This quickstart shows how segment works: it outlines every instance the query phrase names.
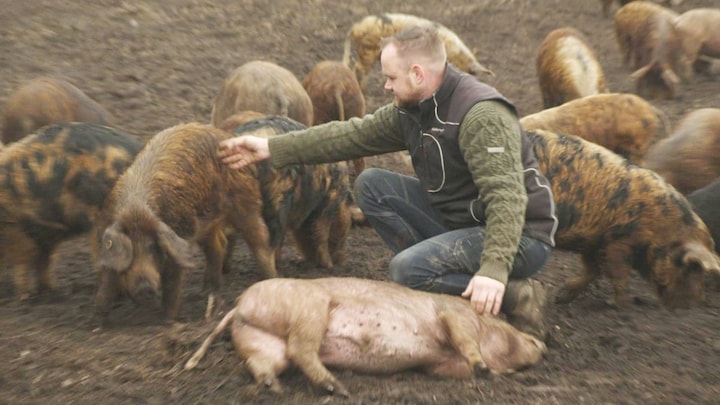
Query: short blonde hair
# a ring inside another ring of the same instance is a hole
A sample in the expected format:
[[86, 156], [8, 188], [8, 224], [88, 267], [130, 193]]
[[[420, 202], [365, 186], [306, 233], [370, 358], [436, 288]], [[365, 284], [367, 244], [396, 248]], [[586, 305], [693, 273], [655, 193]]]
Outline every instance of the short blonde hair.
[[444, 42], [436, 28], [430, 24], [424, 25], [417, 25], [406, 28], [391, 36], [383, 38], [380, 43], [380, 50], [391, 44], [395, 46], [398, 56], [403, 59], [407, 59], [410, 64], [415, 63], [415, 59], [419, 58], [423, 59], [431, 65], [440, 64], [444, 65], [447, 59], [447, 56]]

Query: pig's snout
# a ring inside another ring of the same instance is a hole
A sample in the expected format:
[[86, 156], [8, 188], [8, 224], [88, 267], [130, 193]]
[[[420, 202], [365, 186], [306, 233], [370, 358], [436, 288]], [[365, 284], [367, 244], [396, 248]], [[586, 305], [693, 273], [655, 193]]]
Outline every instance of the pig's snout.
[[153, 300], [159, 296], [159, 288], [150, 280], [146, 278], [140, 278], [136, 283], [134, 288], [130, 291], [130, 295], [132, 300], [139, 303], [143, 303], [148, 302]]

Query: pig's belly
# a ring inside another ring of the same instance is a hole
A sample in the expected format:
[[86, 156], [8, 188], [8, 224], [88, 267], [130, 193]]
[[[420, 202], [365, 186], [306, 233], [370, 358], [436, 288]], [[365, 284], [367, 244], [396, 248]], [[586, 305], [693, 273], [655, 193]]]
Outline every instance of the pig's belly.
[[408, 308], [401, 310], [394, 308], [383, 308], [382, 302], [375, 304], [343, 304], [335, 307], [331, 315], [327, 330], [321, 345], [320, 354], [321, 361], [328, 366], [333, 366], [371, 373], [388, 373], [440, 363], [455, 355], [446, 344], [447, 339], [443, 328], [431, 308]]

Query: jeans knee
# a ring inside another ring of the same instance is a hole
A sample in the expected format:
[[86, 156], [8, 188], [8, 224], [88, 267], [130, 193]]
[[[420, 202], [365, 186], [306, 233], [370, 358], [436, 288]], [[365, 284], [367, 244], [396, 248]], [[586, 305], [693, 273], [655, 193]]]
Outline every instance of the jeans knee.
[[389, 275], [391, 280], [399, 284], [406, 286], [411, 286], [412, 282], [409, 273], [409, 264], [402, 253], [402, 251], [394, 256], [391, 260], [389, 264]]
[[367, 168], [358, 175], [354, 181], [353, 186], [353, 193], [357, 200], [362, 195], [366, 194], [366, 192], [370, 187], [370, 185], [376, 181], [379, 173], [381, 169], [375, 168]]
[[529, 238], [523, 237], [510, 277], [515, 278], [528, 278], [533, 276], [541, 270], [548, 260], [551, 253], [551, 247], [543, 242]]

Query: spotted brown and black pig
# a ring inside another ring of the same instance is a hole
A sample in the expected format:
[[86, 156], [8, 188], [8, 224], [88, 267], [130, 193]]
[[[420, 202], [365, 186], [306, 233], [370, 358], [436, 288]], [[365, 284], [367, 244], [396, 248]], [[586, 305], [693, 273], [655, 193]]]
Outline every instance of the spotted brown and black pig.
[[244, 111], [254, 111], [268, 115], [276, 115], [287, 116], [307, 126], [313, 125], [313, 106], [309, 96], [296, 76], [287, 69], [274, 63], [266, 61], [250, 61], [238, 67], [226, 78], [220, 91], [214, 101], [211, 116], [212, 125], [218, 126], [226, 119], [236, 113]]
[[551, 108], [562, 104], [568, 101], [595, 94], [607, 92], [603, 69], [598, 61], [594, 50], [582, 33], [571, 27], [556, 28], [548, 33], [539, 47], [536, 57], [536, 69], [544, 108]]
[[[263, 196], [265, 212], [269, 212], [279, 226], [279, 233], [290, 231], [297, 247], [304, 259], [323, 268], [331, 268], [344, 261], [344, 246], [351, 224], [351, 214], [349, 206], [350, 186], [347, 164], [343, 162], [309, 165], [292, 165], [278, 169], [262, 166], [259, 170], [259, 179]], [[265, 137], [273, 136], [294, 130], [305, 129], [304, 125], [286, 117], [272, 116], [252, 119], [254, 113], [244, 112], [244, 120], [235, 115], [222, 124], [236, 136], [248, 134]], [[232, 123], [237, 124], [230, 129]]]
[[348, 397], [348, 391], [325, 366], [341, 368], [367, 373], [387, 374], [412, 369], [418, 369], [434, 375], [459, 378], [470, 378], [476, 369], [489, 370], [493, 373], [507, 373], [536, 364], [547, 350], [543, 342], [514, 328], [508, 323], [495, 317], [478, 315], [464, 298], [418, 291], [394, 283], [356, 278], [321, 278], [316, 279], [277, 279], [261, 281], [250, 286], [237, 300], [236, 306], [220, 322], [185, 365], [185, 369], [193, 369], [202, 358], [215, 337], [232, 323], [232, 340], [236, 351], [259, 385], [274, 391], [282, 391], [277, 376], [291, 365], [299, 367], [315, 386], [329, 393]]
[[141, 147], [141, 143], [133, 137], [108, 127], [86, 123], [74, 123], [47, 126], [9, 145], [0, 152], [0, 247], [0, 255], [3, 265], [12, 266], [16, 298], [21, 300], [28, 299], [36, 291], [43, 294], [50, 292], [55, 287], [55, 274], [53, 254], [58, 244], [64, 241], [87, 233], [115, 182], [131, 163]]
[[5, 103], [2, 132], [2, 143], [8, 144], [21, 138], [46, 125], [76, 122], [84, 122], [110, 125], [113, 119], [107, 110], [89, 97], [79, 89], [67, 81], [62, 79], [50, 77], [40, 77], [25, 83], [12, 94]]
[[702, 108], [690, 112], [683, 117], [677, 124], [671, 135], [659, 141], [650, 147], [643, 162], [643, 167], [653, 170], [682, 193], [687, 194], [710, 183], [720, 176], [720, 108]]
[[215, 296], [221, 286], [223, 266], [227, 263], [227, 232], [234, 232], [245, 239], [265, 277], [276, 277], [275, 250], [282, 239], [274, 217], [266, 213], [259, 178], [267, 162], [237, 170], [228, 170], [217, 156], [220, 141], [232, 137], [229, 133], [209, 125], [190, 123], [168, 128], [153, 136], [146, 144], [133, 163], [117, 182], [108, 198], [94, 230], [92, 249], [99, 280], [95, 309], [105, 322], [113, 302], [123, 294], [136, 301], [144, 301], [161, 293], [164, 315], [171, 319], [177, 316], [184, 271], [195, 266], [191, 254], [191, 244], [199, 245], [205, 257], [204, 287], [210, 291], [206, 316], [213, 310]]
[[[390, 36], [412, 26], [421, 25], [432, 25], [437, 29], [440, 36], [444, 41], [448, 60], [460, 70], [476, 76], [483, 74], [494, 75], [492, 71], [479, 63], [475, 55], [453, 31], [438, 23], [413, 15], [394, 13], [384, 13], [377, 15], [370, 15], [355, 23], [347, 33], [344, 45], [343, 63], [347, 66], [352, 68], [361, 87], [365, 88], [367, 77], [374, 64], [379, 61], [381, 50], [379, 46], [382, 38]], [[353, 50], [357, 56], [355, 64], [351, 67], [351, 61]]]
[[593, 281], [601, 276], [608, 276], [614, 288], [616, 304], [621, 305], [627, 302], [625, 287], [632, 268], [653, 284], [662, 303], [668, 307], [690, 307], [703, 299], [703, 278], [708, 273], [720, 273], [720, 264], [714, 250], [714, 242], [706, 226], [694, 212], [686, 198], [654, 172], [634, 165], [605, 148], [575, 136], [536, 130], [528, 132], [540, 169], [551, 183], [559, 223], [555, 239], [557, 247], [579, 253], [584, 265], [583, 274], [565, 284], [557, 297], [560, 302], [572, 300]]
[[[605, 147], [635, 163], [640, 163], [651, 144], [658, 138], [658, 132], [668, 133], [670, 124], [665, 124], [667, 117], [653, 105], [637, 95], [622, 93], [605, 93], [585, 97], [569, 101], [559, 106], [547, 109], [520, 118], [521, 126], [527, 130], [539, 129], [575, 135]], [[658, 131], [661, 121], [664, 131]]]

